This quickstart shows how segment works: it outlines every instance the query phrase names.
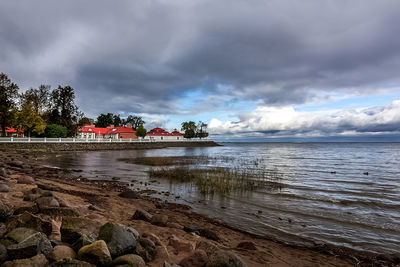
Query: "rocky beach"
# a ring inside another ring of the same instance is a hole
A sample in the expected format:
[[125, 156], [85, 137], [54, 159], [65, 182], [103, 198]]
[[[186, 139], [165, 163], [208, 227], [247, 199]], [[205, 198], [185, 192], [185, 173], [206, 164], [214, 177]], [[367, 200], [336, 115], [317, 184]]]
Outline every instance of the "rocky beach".
[[66, 170], [48, 167], [36, 157], [41, 151], [5, 149], [0, 152], [0, 261], [3, 266], [356, 266], [396, 266], [398, 259], [354, 251], [347, 249], [319, 244], [312, 247], [297, 247], [264, 237], [253, 235], [191, 211], [190, 207], [163, 201], [154, 197], [147, 196], [146, 192], [129, 191], [126, 184], [117, 181], [87, 180], [83, 171], [80, 178], [72, 175]]

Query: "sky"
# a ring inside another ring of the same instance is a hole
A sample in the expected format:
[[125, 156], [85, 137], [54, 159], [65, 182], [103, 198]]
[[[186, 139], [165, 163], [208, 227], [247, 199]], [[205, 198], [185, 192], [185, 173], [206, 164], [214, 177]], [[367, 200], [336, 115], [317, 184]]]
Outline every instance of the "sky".
[[182, 121], [205, 121], [212, 138], [222, 141], [342, 140], [400, 141], [400, 37], [398, 33], [400, 0], [309, 0], [305, 1], [285, 0], [205, 0], [145, 1], [123, 0], [113, 1], [91, 0], [82, 1], [74, 0], [55, 1], [51, 0], [1, 0], [0, 5], [0, 72], [6, 73], [23, 91], [46, 83], [54, 87], [69, 85], [75, 89], [78, 107], [88, 116], [95, 118], [101, 113], [117, 113], [124, 117], [133, 114], [143, 116], [146, 128], [161, 127], [168, 129], [180, 128]]

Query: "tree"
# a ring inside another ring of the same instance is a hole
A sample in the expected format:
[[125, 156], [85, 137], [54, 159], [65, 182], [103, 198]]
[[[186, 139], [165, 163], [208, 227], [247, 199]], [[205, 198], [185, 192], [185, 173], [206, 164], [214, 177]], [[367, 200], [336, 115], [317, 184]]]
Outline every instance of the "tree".
[[197, 126], [197, 128], [196, 137], [200, 138], [204, 138], [208, 137], [209, 133], [204, 130], [206, 129], [208, 125], [201, 121], [200, 120]]
[[0, 72], [0, 125], [2, 130], [1, 135], [5, 137], [6, 131], [5, 133], [6, 128], [12, 124], [15, 116], [15, 112], [16, 100], [18, 96], [18, 86], [10, 80], [6, 74]]
[[146, 136], [147, 132], [147, 131], [141, 124], [138, 128], [137, 126], [136, 132], [136, 136], [143, 138]]
[[78, 123], [78, 126], [90, 125], [94, 124], [94, 120], [90, 118], [86, 117], [84, 117], [80, 119]]
[[25, 132], [26, 132], [29, 137], [30, 137], [32, 133], [36, 133], [38, 135], [43, 134], [46, 126], [45, 122], [42, 118], [36, 111], [33, 105], [33, 104], [25, 102], [17, 113], [16, 118], [16, 128]]
[[181, 124], [182, 126], [181, 130], [184, 131], [184, 135], [183, 133], [184, 138], [188, 138], [190, 139], [196, 137], [197, 127], [195, 122], [191, 121], [187, 122], [184, 122]]
[[133, 130], [137, 130], [137, 128], [144, 125], [145, 123], [145, 121], [143, 121], [142, 117], [129, 115], [125, 121], [125, 123], [129, 123], [132, 124], [132, 128]]
[[51, 138], [65, 138], [67, 135], [67, 128], [63, 126], [55, 124], [49, 124], [51, 125], [47, 125], [45, 131], [45, 136]]
[[49, 117], [49, 122], [53, 124], [58, 124], [66, 127], [67, 131], [67, 136], [71, 136], [75, 135], [77, 126], [78, 120], [81, 115], [78, 108], [75, 104], [75, 96], [74, 89], [69, 86], [61, 87], [63, 86], [58, 86], [58, 88], [52, 91], [50, 97], [50, 103], [51, 105]]
[[95, 122], [96, 127], [107, 127], [113, 124], [114, 122], [114, 115], [112, 113], [108, 113], [106, 114], [101, 114], [97, 117], [96, 124]]
[[122, 126], [124, 123], [124, 122], [120, 117], [120, 115], [113, 115], [113, 122], [112, 124], [116, 127]]
[[26, 103], [30, 103], [35, 113], [40, 114], [42, 117], [46, 112], [47, 114], [50, 103], [50, 85], [40, 85], [38, 89], [35, 89], [31, 88], [24, 93], [22, 98], [20, 99]]

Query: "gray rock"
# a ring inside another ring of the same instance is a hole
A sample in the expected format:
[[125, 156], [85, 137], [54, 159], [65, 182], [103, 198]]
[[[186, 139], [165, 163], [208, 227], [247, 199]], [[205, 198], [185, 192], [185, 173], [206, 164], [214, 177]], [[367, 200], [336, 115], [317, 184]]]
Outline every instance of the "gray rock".
[[135, 229], [132, 227], [127, 227], [129, 226], [120, 225], [123, 227], [128, 231], [134, 235], [135, 239], [138, 239], [139, 235], [139, 232]]
[[46, 258], [43, 254], [40, 254], [33, 257], [26, 259], [22, 259], [10, 261], [5, 262], [2, 266], [5, 267], [24, 267], [28, 266], [33, 267], [43, 267], [47, 265], [48, 263], [47, 259]]
[[4, 184], [0, 184], [0, 192], [9, 192], [10, 190], [9, 186], [3, 183]]
[[4, 222], [8, 217], [12, 215], [14, 210], [13, 207], [10, 206], [4, 203], [0, 199], [0, 221]]
[[112, 223], [105, 223], [100, 229], [99, 233], [98, 240], [104, 240], [106, 243], [112, 257], [117, 257], [128, 253], [133, 252], [136, 246], [136, 240], [133, 234], [120, 225]]
[[206, 265], [206, 267], [246, 267], [246, 265], [234, 254], [230, 252], [226, 252], [221, 250], [218, 250], [214, 252], [214, 253], [210, 255], [209, 260]]
[[79, 237], [79, 239], [74, 242], [71, 246], [72, 249], [76, 252], [78, 252], [80, 248], [81, 248], [94, 242], [96, 239], [92, 237], [88, 237], [87, 235], [83, 234]]
[[142, 257], [146, 262], [150, 262], [150, 261], [154, 260], [157, 254], [157, 250], [154, 242], [147, 238], [139, 238], [138, 241], [136, 248], [136, 253]]
[[38, 232], [34, 230], [29, 228], [22, 227], [18, 227], [13, 230], [6, 235], [6, 238], [10, 239], [14, 242], [17, 243], [21, 242], [31, 236], [37, 233]]
[[165, 227], [167, 225], [168, 221], [168, 217], [167, 215], [157, 214], [152, 217], [151, 222], [154, 225], [161, 226]]
[[151, 221], [152, 217], [152, 215], [146, 211], [142, 209], [140, 209], [140, 208], [136, 210], [132, 218], [132, 219], [136, 220]]
[[58, 200], [53, 197], [41, 197], [37, 199], [36, 202], [40, 210], [45, 208], [54, 207], [58, 207], [60, 206]]
[[52, 250], [51, 242], [47, 238], [47, 236], [43, 233], [39, 232], [30, 236], [17, 244], [8, 246], [7, 248], [8, 254], [11, 259], [19, 259], [31, 257], [41, 253], [48, 255]]
[[131, 254], [127, 254], [119, 257], [115, 259], [114, 260], [112, 263], [114, 266], [123, 265], [127, 265], [131, 267], [145, 267], [146, 265], [144, 260], [138, 255]]
[[62, 223], [61, 227], [61, 231], [62, 241], [68, 243], [72, 244], [78, 240], [82, 235], [86, 235], [90, 239], [95, 239], [98, 235], [99, 230], [101, 225], [100, 223], [86, 218], [74, 217], [64, 217]]
[[4, 262], [7, 259], [8, 255], [6, 247], [2, 244], [0, 244], [0, 264]]
[[22, 214], [12, 218], [8, 223], [9, 228], [24, 227], [36, 230], [36, 231], [45, 233], [46, 235], [50, 235], [52, 231], [52, 227], [51, 222], [38, 216], [32, 214], [28, 212], [25, 212]]
[[94, 267], [96, 266], [92, 264], [84, 261], [80, 261], [75, 259], [64, 259], [56, 262], [54, 262], [49, 266], [54, 267]]

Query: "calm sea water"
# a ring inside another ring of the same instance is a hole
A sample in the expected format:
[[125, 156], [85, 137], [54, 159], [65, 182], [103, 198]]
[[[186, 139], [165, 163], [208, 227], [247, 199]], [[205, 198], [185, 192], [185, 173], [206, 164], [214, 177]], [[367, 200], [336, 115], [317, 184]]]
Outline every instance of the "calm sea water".
[[[293, 243], [326, 243], [381, 253], [398, 253], [400, 246], [400, 143], [224, 143], [222, 147], [192, 148], [170, 148], [150, 150], [124, 151], [76, 152], [60, 153], [47, 159], [50, 165], [65, 168], [84, 170], [83, 177], [109, 180], [116, 177], [123, 181], [137, 180], [132, 185], [134, 189], [152, 189], [171, 192], [171, 196], [154, 195], [170, 201], [191, 205], [195, 211], [223, 221], [249, 232], [272, 237]], [[256, 171], [273, 170], [279, 174], [279, 188], [271, 189], [258, 189], [252, 192], [237, 193], [226, 196], [203, 196], [195, 188], [187, 184], [171, 183], [163, 179], [150, 183], [146, 171], [149, 167], [121, 162], [118, 158], [150, 156], [213, 156], [214, 157], [228, 160], [218, 161], [216, 165], [252, 169]]]

